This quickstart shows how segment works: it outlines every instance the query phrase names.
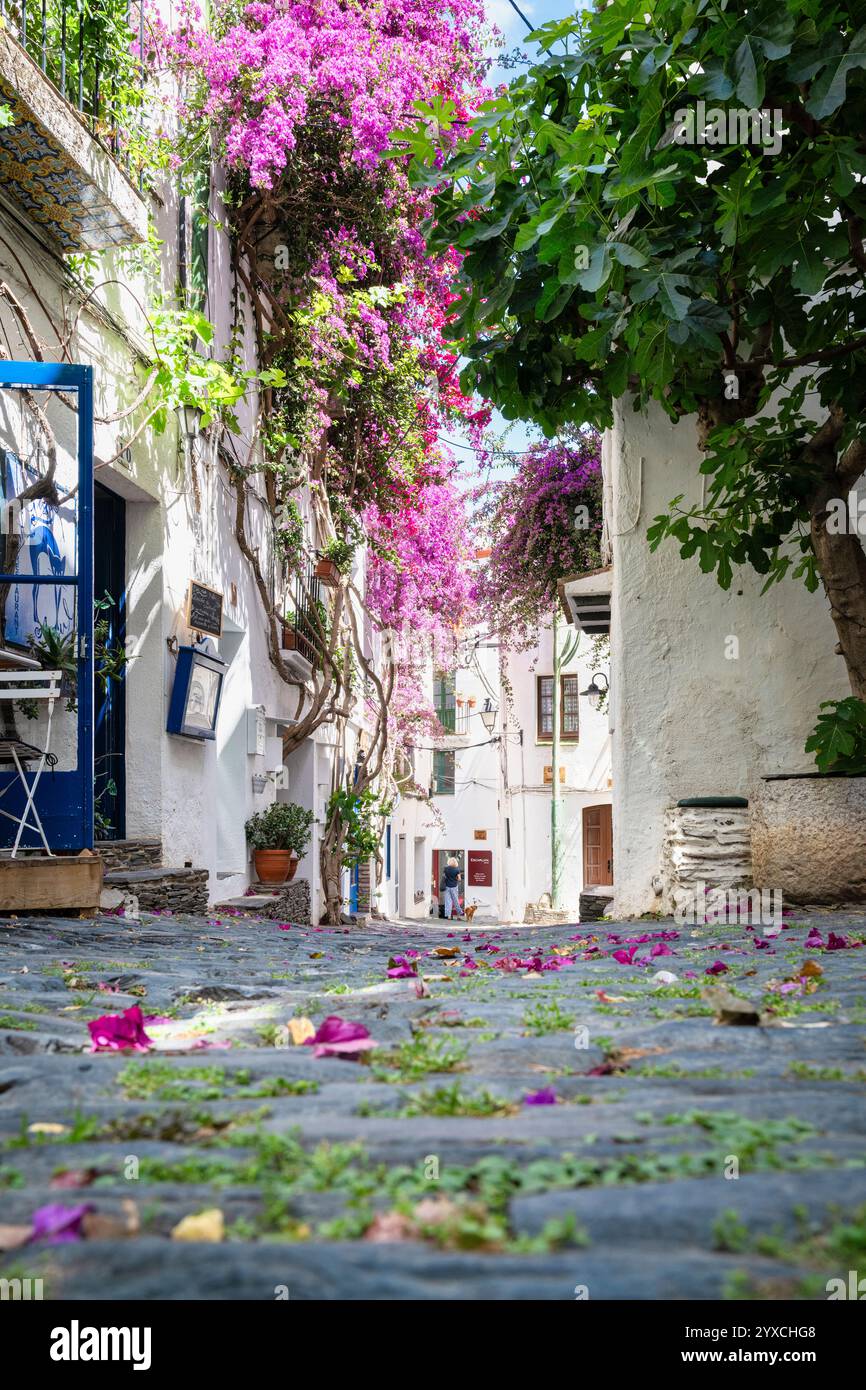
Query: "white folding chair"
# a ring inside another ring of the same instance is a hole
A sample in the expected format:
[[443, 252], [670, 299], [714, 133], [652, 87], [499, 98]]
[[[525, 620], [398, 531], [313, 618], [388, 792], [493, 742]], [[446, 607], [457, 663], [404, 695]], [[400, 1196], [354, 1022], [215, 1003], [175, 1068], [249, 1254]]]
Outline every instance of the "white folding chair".
[[[0, 763], [11, 763], [25, 792], [25, 805], [21, 817], [0, 807], [0, 815], [15, 822], [18, 827], [11, 855], [15, 859], [25, 829], [38, 831], [47, 854], [53, 858], [35, 803], [36, 793], [41, 776], [46, 766], [53, 768], [57, 762], [57, 756], [49, 751], [54, 705], [60, 694], [62, 671], [39, 670], [35, 671], [0, 671], [0, 701], [47, 701], [47, 721], [44, 749], [20, 739], [0, 736]], [[15, 787], [16, 782], [14, 778], [0, 792], [0, 799]], [[38, 759], [37, 769], [29, 773], [24, 764]]]

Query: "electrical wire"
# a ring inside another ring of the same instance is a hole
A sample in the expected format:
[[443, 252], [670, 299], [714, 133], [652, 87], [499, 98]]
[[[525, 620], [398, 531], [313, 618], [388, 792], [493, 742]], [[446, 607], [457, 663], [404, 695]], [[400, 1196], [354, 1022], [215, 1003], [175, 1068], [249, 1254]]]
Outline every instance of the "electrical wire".
[[529, 32], [534, 32], [534, 27], [523, 13], [519, 7], [515, 2], [515, 0], [509, 0], [510, 5], [526, 25]]

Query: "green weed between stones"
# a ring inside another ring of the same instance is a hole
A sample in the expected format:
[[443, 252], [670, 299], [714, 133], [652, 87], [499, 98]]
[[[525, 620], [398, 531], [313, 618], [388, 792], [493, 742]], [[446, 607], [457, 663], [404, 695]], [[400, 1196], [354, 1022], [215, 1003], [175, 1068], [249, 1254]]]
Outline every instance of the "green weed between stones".
[[[826, 1216], [816, 1229], [802, 1210], [799, 1219], [801, 1235], [787, 1239], [779, 1232], [765, 1233], [752, 1238], [734, 1211], [723, 1213], [713, 1237], [721, 1241], [715, 1248], [763, 1255], [800, 1269], [815, 1268], [816, 1274], [798, 1278], [781, 1288], [779, 1279], [760, 1281], [742, 1271], [735, 1271], [728, 1279], [722, 1296], [726, 1299], [764, 1300], [785, 1297], [814, 1299], [827, 1296], [827, 1275], [838, 1277], [849, 1269], [860, 1270], [866, 1265], [866, 1204], [845, 1215], [836, 1205], [829, 1205]], [[732, 1237], [735, 1244], [723, 1243]]]
[[37, 1024], [29, 1020], [25, 1019], [15, 1018], [9, 1015], [2, 1015], [0, 1018], [0, 1030], [15, 1031], [37, 1031]]
[[537, 1002], [532, 1008], [524, 1011], [522, 1021], [527, 1034], [541, 1036], [561, 1031], [571, 1031], [574, 1025], [574, 1019], [563, 1012], [555, 1000]]
[[456, 1082], [429, 1090], [423, 1090], [412, 1096], [397, 1110], [378, 1110], [371, 1102], [364, 1102], [355, 1110], [358, 1115], [385, 1118], [407, 1118], [423, 1116], [467, 1116], [476, 1117], [513, 1115], [519, 1111], [520, 1106], [505, 1098], [494, 1095], [486, 1089], [476, 1092], [464, 1092]]
[[691, 1069], [673, 1063], [665, 1065], [648, 1065], [632, 1067], [629, 1074], [633, 1077], [652, 1078], [666, 1078], [691, 1080], [700, 1079], [748, 1079], [754, 1077], [756, 1071], [752, 1068], [732, 1070], [717, 1066]]
[[806, 1002], [791, 996], [770, 992], [764, 995], [763, 1004], [766, 1009], [771, 1010], [774, 1015], [782, 1017], [792, 1017], [808, 1013], [837, 1013], [842, 1005], [836, 1000]]
[[860, 1068], [847, 1071], [840, 1067], [817, 1066], [806, 1062], [793, 1061], [789, 1064], [786, 1074], [797, 1079], [834, 1082], [838, 1081], [863, 1083], [866, 1079], [866, 1069]]
[[420, 1032], [411, 1039], [390, 1050], [377, 1052], [370, 1064], [372, 1073], [378, 1082], [413, 1082], [433, 1073], [445, 1073], [463, 1069], [468, 1049], [465, 1044], [433, 1036], [425, 1032]]
[[318, 1092], [319, 1084], [313, 1080], [292, 1080], [281, 1077], [268, 1077], [253, 1085], [248, 1069], [229, 1070], [221, 1066], [202, 1066], [178, 1068], [165, 1061], [153, 1060], [128, 1064], [116, 1078], [127, 1099], [141, 1100], [152, 1099], [165, 1102], [208, 1101], [224, 1099], [253, 1099], [310, 1094]]

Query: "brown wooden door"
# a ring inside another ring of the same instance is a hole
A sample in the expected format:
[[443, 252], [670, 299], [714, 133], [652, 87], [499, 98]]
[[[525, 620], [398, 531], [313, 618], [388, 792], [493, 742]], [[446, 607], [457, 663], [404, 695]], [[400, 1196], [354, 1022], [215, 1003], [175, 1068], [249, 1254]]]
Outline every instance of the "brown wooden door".
[[613, 885], [612, 854], [612, 808], [610, 803], [583, 808], [583, 887]]

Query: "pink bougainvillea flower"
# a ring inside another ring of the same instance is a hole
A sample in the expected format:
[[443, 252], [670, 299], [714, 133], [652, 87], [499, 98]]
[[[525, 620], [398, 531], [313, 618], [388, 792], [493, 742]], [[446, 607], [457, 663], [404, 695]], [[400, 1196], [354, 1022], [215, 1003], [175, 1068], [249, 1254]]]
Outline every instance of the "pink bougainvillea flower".
[[413, 962], [408, 961], [404, 956], [397, 956], [389, 959], [387, 973], [388, 977], [394, 979], [413, 977], [417, 975], [417, 965]]
[[848, 938], [830, 931], [828, 935], [826, 950], [834, 950], [847, 949], [850, 945]]
[[820, 932], [816, 927], [811, 927], [804, 944], [806, 948], [816, 949], [823, 948], [825, 944]]
[[81, 1224], [86, 1214], [93, 1209], [90, 1203], [69, 1207], [56, 1203], [49, 1203], [37, 1209], [33, 1214], [32, 1221], [33, 1225], [31, 1241], [43, 1241], [49, 1244], [56, 1244], [72, 1242], [83, 1239]]
[[339, 1016], [328, 1016], [319, 1027], [314, 1036], [305, 1040], [304, 1045], [313, 1046], [315, 1057], [333, 1056], [342, 1057], [350, 1057], [375, 1047], [376, 1043], [370, 1036], [369, 1031], [364, 1025], [344, 1019]]
[[470, 972], [479, 968], [478, 963], [471, 957], [465, 956], [462, 963], [463, 965], [462, 973]]
[[634, 959], [638, 948], [636, 944], [629, 947], [618, 950], [613, 953], [613, 959], [623, 964], [630, 964], [634, 963]]
[[121, 1015], [106, 1015], [88, 1023], [91, 1040], [91, 1051], [116, 1050], [148, 1051], [153, 1045], [153, 1041], [145, 1032], [144, 1021], [140, 1007], [136, 1005], [128, 1009]]
[[730, 969], [724, 962], [717, 960], [711, 966], [707, 967], [705, 972], [706, 974], [716, 976], [726, 972]]
[[534, 1092], [526, 1094], [523, 1099], [524, 1105], [552, 1105], [558, 1103], [558, 1098], [553, 1087], [547, 1087]]
[[666, 956], [670, 956], [675, 953], [663, 942], [657, 942], [651, 946], [650, 957]]

